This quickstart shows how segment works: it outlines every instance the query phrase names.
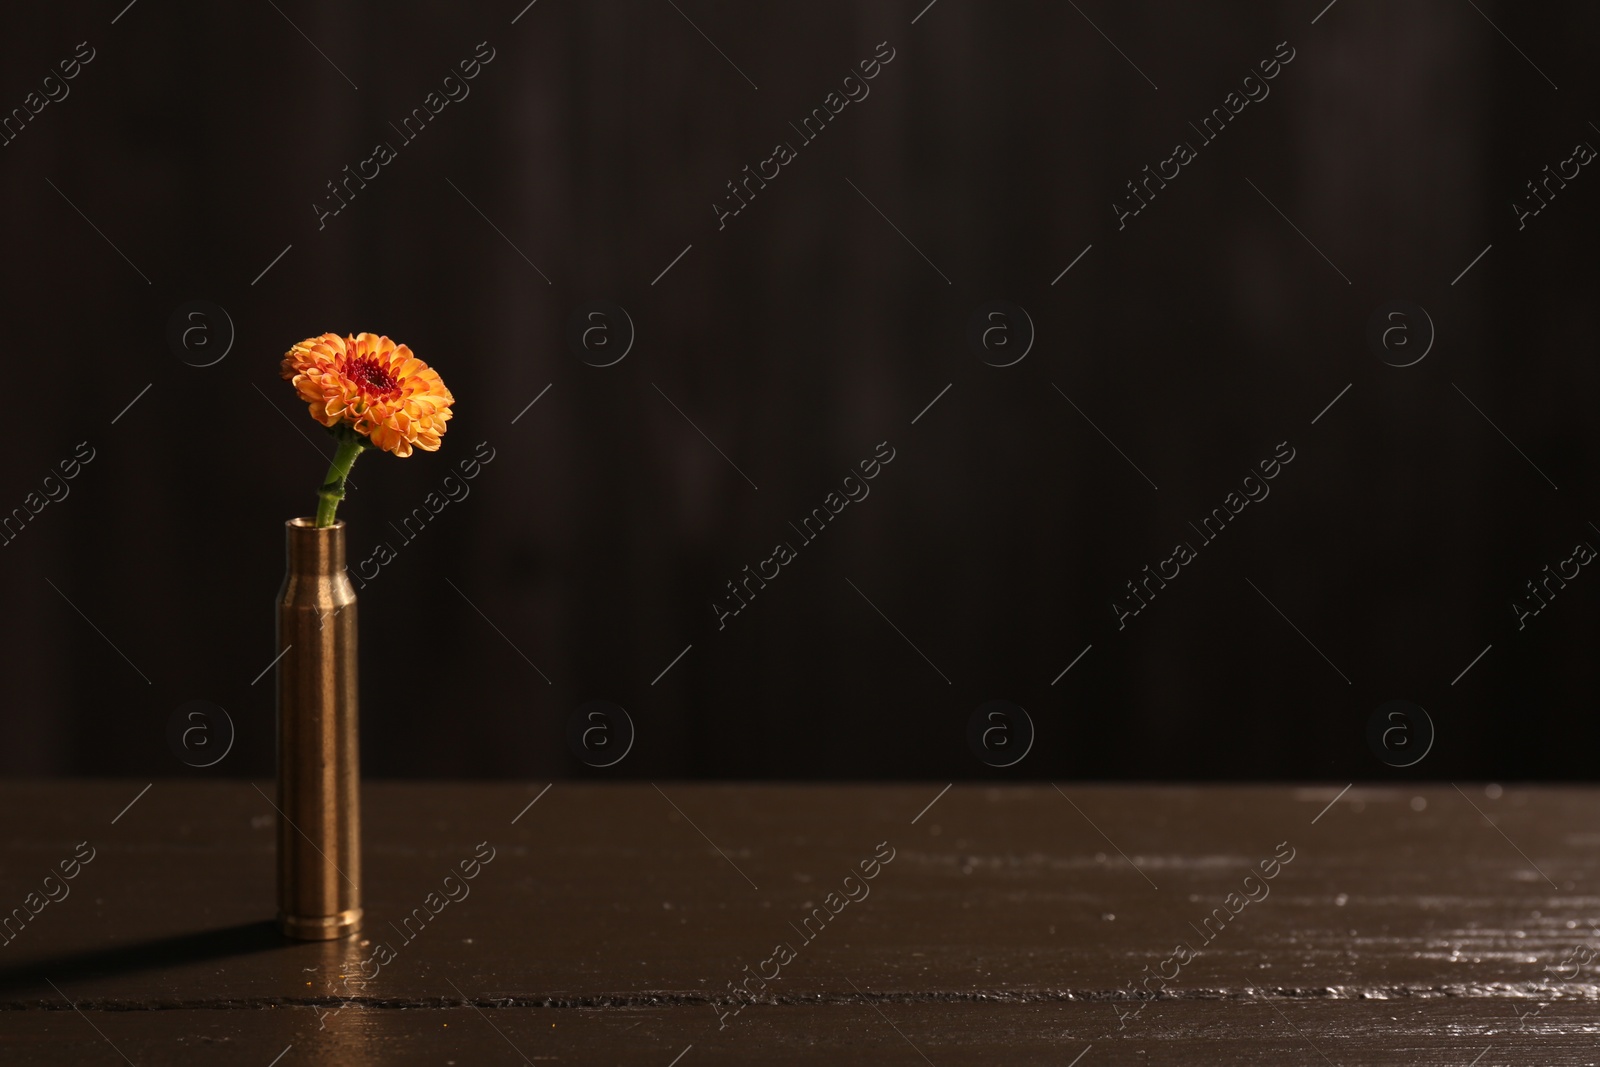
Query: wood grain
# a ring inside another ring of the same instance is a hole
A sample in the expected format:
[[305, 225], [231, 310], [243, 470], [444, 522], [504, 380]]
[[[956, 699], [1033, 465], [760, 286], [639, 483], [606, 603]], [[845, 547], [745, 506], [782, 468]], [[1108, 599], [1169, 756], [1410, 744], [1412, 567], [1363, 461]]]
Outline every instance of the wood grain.
[[[17, 907], [82, 840], [96, 851], [60, 901], [47, 904], [0, 949], [0, 1063], [72, 1063], [138, 1063], [266, 1063], [291, 1043], [283, 1062], [570, 1062], [667, 1063], [692, 1044], [680, 1067], [709, 1062], [1067, 1063], [1091, 1043], [1082, 1063], [1472, 1063], [1595, 1063], [1597, 792], [1577, 789], [1353, 787], [1272, 787], [954, 786], [625, 785], [369, 785], [365, 790], [368, 923], [360, 942], [287, 945], [272, 930], [272, 806], [251, 783], [157, 783], [118, 818], [144, 781], [5, 785], [0, 908]], [[779, 944], [793, 952], [776, 979], [728, 987], [773, 965]], [[470, 892], [440, 906], [451, 871]], [[459, 864], [493, 852], [466, 882]], [[1293, 850], [1268, 882], [1260, 865]], [[868, 882], [860, 865], [893, 852]], [[380, 941], [393, 958], [372, 966]]]

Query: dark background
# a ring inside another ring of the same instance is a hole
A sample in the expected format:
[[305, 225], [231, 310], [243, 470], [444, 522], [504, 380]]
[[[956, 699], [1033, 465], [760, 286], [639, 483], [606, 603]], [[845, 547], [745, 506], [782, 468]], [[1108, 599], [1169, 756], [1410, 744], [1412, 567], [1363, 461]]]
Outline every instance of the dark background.
[[[320, 332], [387, 332], [440, 370], [458, 401], [441, 453], [363, 458], [345, 506], [352, 565], [388, 539], [400, 552], [361, 593], [364, 772], [372, 776], [1588, 778], [1595, 756], [1592, 652], [1600, 581], [1587, 568], [1520, 632], [1510, 606], [1523, 584], [1600, 535], [1594, 506], [1595, 226], [1600, 179], [1589, 166], [1519, 232], [1511, 201], [1594, 128], [1594, 5], [1348, 0], [1225, 4], [733, 3], [714, 0], [429, 4], [114, 1], [9, 8], [0, 27], [0, 108], [15, 108], [83, 40], [97, 56], [0, 154], [8, 421], [0, 509], [16, 507], [85, 439], [97, 458], [0, 553], [5, 605], [2, 769], [10, 774], [271, 775], [273, 630], [285, 519], [311, 512], [328, 442], [276, 371], [287, 346]], [[1110, 604], [1284, 440], [1297, 457], [1227, 531], [1120, 632]], [[721, 633], [711, 603], [884, 440], [895, 461]], [[723, 230], [710, 207], [884, 40], [896, 58]], [[563, 740], [569, 715], [595, 697], [621, 703], [639, 730], [628, 759], [603, 772], [578, 763]], [[1363, 730], [1377, 705], [1399, 697], [1429, 709], [1438, 739], [1422, 764], [1391, 771], [1368, 750]], [[967, 750], [967, 717], [995, 697], [1027, 707], [1038, 737], [1025, 762], [993, 771]], [[226, 761], [192, 771], [167, 746], [168, 718], [196, 698], [225, 707], [239, 735]], [[1438, 340], [1418, 365], [1386, 366], [1364, 339], [1369, 316], [1395, 298], [1425, 306]], [[598, 299], [625, 306], [638, 338], [622, 363], [588, 367], [566, 340], [573, 309]], [[1018, 365], [986, 366], [966, 343], [974, 310], [998, 298], [1026, 308], [1038, 340]], [[221, 363], [188, 367], [166, 338], [173, 311], [197, 298], [225, 308], [237, 335]], [[390, 529], [483, 440], [496, 457], [412, 544]], [[496, 57], [411, 145], [391, 129], [484, 40]], [[1296, 57], [1211, 145], [1189, 131], [1285, 40]], [[1199, 156], [1120, 232], [1111, 204], [1183, 138]], [[312, 204], [382, 139], [399, 155], [320, 231]]]

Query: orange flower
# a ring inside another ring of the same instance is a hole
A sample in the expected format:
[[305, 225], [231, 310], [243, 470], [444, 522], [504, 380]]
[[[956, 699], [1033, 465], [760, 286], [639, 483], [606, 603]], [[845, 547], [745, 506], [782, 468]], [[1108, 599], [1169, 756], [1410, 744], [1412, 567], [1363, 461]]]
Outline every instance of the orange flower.
[[348, 337], [328, 333], [299, 342], [283, 356], [281, 376], [292, 383], [315, 419], [329, 428], [344, 424], [370, 439], [371, 446], [405, 457], [415, 448], [431, 451], [439, 449], [454, 399], [437, 372], [415, 357], [406, 345], [397, 345], [386, 336], [363, 333]]

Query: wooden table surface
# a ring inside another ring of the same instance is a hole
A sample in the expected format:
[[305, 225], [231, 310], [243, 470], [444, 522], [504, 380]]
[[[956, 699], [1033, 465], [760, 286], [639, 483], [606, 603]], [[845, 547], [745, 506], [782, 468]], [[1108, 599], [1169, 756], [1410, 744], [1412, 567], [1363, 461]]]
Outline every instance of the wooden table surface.
[[1600, 1063], [1600, 791], [1467, 785], [1318, 787], [868, 786], [373, 784], [364, 788], [366, 928], [355, 942], [287, 944], [274, 933], [272, 784], [99, 781], [1, 784], [0, 909], [16, 909], [0, 946], [0, 1064], [27, 1064], [611, 1064], [694, 1067], [710, 1064], [1259, 1064], [1556, 1065]]

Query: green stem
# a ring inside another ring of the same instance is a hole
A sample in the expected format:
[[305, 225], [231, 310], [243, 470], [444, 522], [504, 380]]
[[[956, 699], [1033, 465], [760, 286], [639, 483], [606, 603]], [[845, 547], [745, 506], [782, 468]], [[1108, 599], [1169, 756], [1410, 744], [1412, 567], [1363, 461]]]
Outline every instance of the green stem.
[[332, 527], [335, 523], [336, 509], [345, 496], [345, 484], [355, 461], [366, 446], [366, 440], [360, 435], [342, 426], [334, 432], [338, 446], [324, 484], [319, 491], [319, 501], [314, 525], [319, 528]]

